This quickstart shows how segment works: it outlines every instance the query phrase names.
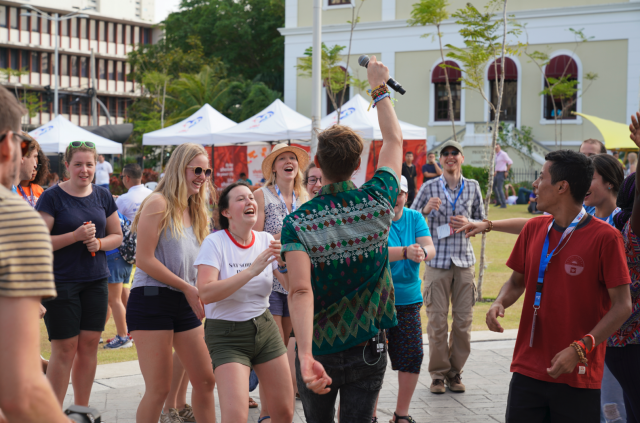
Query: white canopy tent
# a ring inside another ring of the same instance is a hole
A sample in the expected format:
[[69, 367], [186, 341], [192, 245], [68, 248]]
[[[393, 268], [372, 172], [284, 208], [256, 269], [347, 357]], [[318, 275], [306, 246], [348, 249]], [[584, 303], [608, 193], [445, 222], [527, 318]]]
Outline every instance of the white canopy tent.
[[122, 144], [107, 139], [80, 128], [62, 116], [59, 115], [51, 121], [29, 133], [39, 144], [44, 153], [64, 153], [71, 141], [93, 141], [99, 154], [122, 154]]
[[169, 127], [154, 131], [143, 135], [143, 145], [154, 145], [158, 146], [169, 145], [179, 145], [188, 142], [204, 145], [210, 145], [217, 144], [213, 138], [213, 134], [233, 127], [237, 125], [235, 122], [229, 119], [208, 104], [206, 104], [188, 118], [180, 122]]
[[[370, 102], [366, 100], [358, 94], [342, 106], [341, 113], [340, 124], [347, 126], [360, 133], [363, 138], [367, 139], [382, 140], [382, 135], [378, 120], [377, 111], [372, 107], [369, 109]], [[403, 139], [410, 140], [426, 140], [427, 132], [426, 128], [400, 121], [400, 126], [402, 130]], [[325, 129], [337, 123], [337, 111], [334, 111], [321, 120], [321, 129]], [[294, 131], [294, 138], [309, 139], [311, 128], [310, 124]]]
[[311, 121], [311, 120], [303, 115], [286, 106], [281, 100], [277, 99], [270, 105], [259, 113], [233, 127], [213, 135], [214, 144], [223, 143], [243, 143], [261, 141], [279, 141], [296, 139], [300, 138], [305, 139], [310, 139], [310, 130], [304, 136], [300, 137], [300, 132], [294, 131], [295, 129], [308, 125], [310, 129]]

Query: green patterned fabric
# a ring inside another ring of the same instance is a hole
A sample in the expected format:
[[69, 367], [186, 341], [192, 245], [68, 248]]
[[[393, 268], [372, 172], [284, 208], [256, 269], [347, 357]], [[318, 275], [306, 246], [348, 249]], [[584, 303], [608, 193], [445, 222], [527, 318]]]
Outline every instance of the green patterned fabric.
[[390, 168], [382, 167], [376, 171], [374, 177], [358, 189], [350, 180], [324, 186], [314, 199], [310, 200], [285, 218], [282, 233], [282, 256], [286, 261], [286, 251], [304, 251], [309, 255], [312, 266], [311, 273], [314, 296], [313, 344], [313, 355], [321, 355], [335, 353], [352, 347], [374, 336], [379, 330], [394, 327], [397, 323], [395, 308], [395, 297], [388, 257], [388, 235], [394, 214], [393, 210], [399, 190], [399, 179]]

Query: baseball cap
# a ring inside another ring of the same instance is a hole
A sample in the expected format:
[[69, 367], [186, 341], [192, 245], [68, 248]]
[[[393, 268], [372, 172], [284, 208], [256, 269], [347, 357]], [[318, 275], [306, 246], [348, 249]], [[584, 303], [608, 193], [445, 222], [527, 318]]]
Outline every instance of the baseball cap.
[[439, 148], [439, 152], [442, 153], [442, 151], [448, 147], [453, 147], [457, 149], [461, 154], [465, 154], [463, 152], [463, 148], [460, 143], [452, 140], [446, 142], [442, 145]]
[[405, 176], [401, 176], [400, 188], [402, 192], [408, 193], [408, 182]]

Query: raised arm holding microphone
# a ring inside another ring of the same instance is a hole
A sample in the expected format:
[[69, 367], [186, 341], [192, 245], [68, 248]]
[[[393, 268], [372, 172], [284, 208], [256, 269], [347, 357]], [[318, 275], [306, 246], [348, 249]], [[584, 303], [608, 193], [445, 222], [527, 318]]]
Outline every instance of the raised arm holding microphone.
[[290, 282], [289, 307], [297, 343], [296, 376], [307, 423], [322, 423], [333, 421], [336, 397], [340, 390], [340, 421], [354, 423], [370, 423], [376, 399], [382, 384], [387, 361], [385, 351], [378, 351], [371, 339], [378, 336], [379, 330], [396, 326], [395, 297], [389, 264], [387, 241], [399, 188], [402, 159], [402, 133], [384, 82], [389, 79], [389, 70], [373, 56], [368, 64], [367, 72], [383, 137], [383, 143], [377, 170], [373, 177], [358, 189], [350, 179], [361, 164], [363, 139], [347, 126], [335, 125], [318, 134], [318, 149], [314, 161], [323, 173], [323, 186], [318, 195], [285, 218], [282, 233], [282, 256], [287, 262]]

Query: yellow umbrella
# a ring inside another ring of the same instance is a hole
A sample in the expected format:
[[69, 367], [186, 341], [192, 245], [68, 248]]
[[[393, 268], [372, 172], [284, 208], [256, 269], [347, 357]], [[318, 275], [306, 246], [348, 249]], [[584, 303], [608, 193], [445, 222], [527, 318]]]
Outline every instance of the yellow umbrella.
[[574, 114], [581, 116], [594, 124], [604, 138], [605, 145], [608, 150], [638, 150], [638, 148], [630, 138], [630, 133], [628, 125], [592, 116], [574, 112]]

